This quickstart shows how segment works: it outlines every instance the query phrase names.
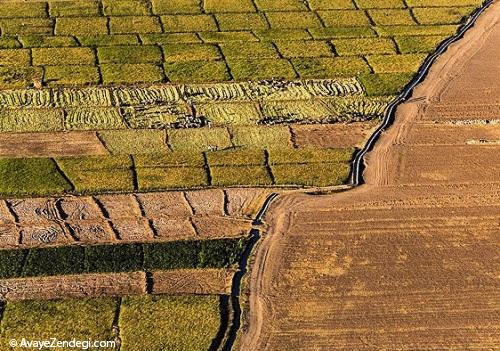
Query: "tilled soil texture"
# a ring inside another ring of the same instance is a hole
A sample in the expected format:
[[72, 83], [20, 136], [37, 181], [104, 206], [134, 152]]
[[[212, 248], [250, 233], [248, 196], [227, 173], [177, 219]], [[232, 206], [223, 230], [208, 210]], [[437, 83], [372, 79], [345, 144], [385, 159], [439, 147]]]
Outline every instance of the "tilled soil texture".
[[47, 198], [11, 199], [0, 202], [0, 249], [60, 246], [71, 244], [92, 244], [165, 241], [242, 237], [248, 235], [251, 228], [251, 219], [272, 189], [253, 190], [236, 188], [224, 190], [215, 189], [184, 192], [167, 192], [113, 195]]
[[500, 297], [498, 246], [500, 239], [500, 173], [499, 164], [500, 68], [500, 3], [495, 1], [459, 42], [455, 43], [434, 64], [424, 82], [416, 88], [411, 99], [398, 107], [394, 124], [383, 134], [366, 160], [365, 184], [349, 192], [320, 196], [292, 194], [282, 197], [272, 206], [269, 215], [269, 234], [260, 245], [251, 278], [250, 315], [240, 346], [241, 350], [495, 350], [500, 346]]

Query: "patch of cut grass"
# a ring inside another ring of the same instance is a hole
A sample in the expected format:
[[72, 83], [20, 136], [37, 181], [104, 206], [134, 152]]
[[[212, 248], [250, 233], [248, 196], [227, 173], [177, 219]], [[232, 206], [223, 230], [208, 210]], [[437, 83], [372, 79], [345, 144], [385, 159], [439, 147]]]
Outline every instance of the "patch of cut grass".
[[404, 54], [419, 53], [428, 53], [432, 52], [436, 49], [439, 44], [447, 38], [446, 36], [406, 36], [404, 37], [396, 37], [395, 40], [398, 46], [400, 51]]
[[344, 184], [348, 181], [350, 170], [350, 164], [346, 163], [316, 163], [314, 164], [288, 164], [272, 165], [271, 168], [277, 185], [288, 185], [311, 186], [323, 187]]
[[207, 152], [207, 158], [209, 166], [245, 166], [243, 165], [261, 166], [265, 164], [265, 155], [263, 150], [243, 148], [244, 149], [235, 149], [212, 152]]
[[349, 163], [353, 157], [354, 149], [350, 148], [328, 149], [320, 149], [304, 148], [300, 149], [288, 148], [283, 148], [279, 149], [269, 149], [269, 165], [284, 164], [301, 164], [324, 163]]
[[156, 153], [166, 151], [165, 136], [165, 132], [160, 130], [110, 130], [108, 131], [99, 131], [98, 133], [99, 137], [104, 143], [107, 149], [113, 154], [133, 154]]
[[255, 0], [255, 3], [258, 9], [262, 11], [303, 11], [308, 10], [303, 1], [299, 0]]
[[97, 193], [111, 191], [134, 191], [131, 157], [125, 156], [86, 156], [84, 157], [74, 157], [58, 158], [56, 161], [62, 170], [74, 185], [76, 191], [80, 193]]
[[[138, 45], [139, 43], [138, 36], [134, 34], [120, 34], [116, 35], [93, 35], [79, 36], [78, 39], [82, 46], [99, 47], [113, 46], [130, 45]], [[144, 44], [148, 44], [146, 41]]]
[[248, 30], [256, 30], [267, 29], [268, 27], [267, 22], [261, 13], [236, 13], [226, 14], [222, 13], [220, 14], [216, 14], [216, 18], [219, 25], [219, 28], [223, 31]]
[[166, 33], [167, 32], [198, 32], [213, 31], [217, 31], [217, 26], [213, 16], [209, 15], [202, 14], [198, 15], [182, 15], [162, 16], [161, 19]]
[[104, 64], [100, 66], [104, 84], [118, 84], [141, 83], [150, 83], [161, 82], [164, 78], [163, 72], [161, 67], [151, 64]]
[[147, 16], [123, 16], [119, 17], [111, 17], [109, 22], [110, 30], [110, 34], [123, 34], [150, 33], [162, 33], [162, 28], [159, 20], [157, 17]]
[[337, 28], [311, 28], [309, 31], [311, 35], [314, 39], [321, 40], [336, 38], [355, 38], [376, 37], [375, 31], [370, 27], [339, 27]]
[[212, 179], [212, 185], [219, 186], [250, 186], [271, 185], [273, 184], [271, 176], [265, 166], [254, 166], [245, 165], [241, 166], [215, 166], [210, 168]]
[[307, 12], [267, 12], [266, 16], [272, 28], [279, 29], [296, 29], [321, 28], [322, 25], [318, 17], [312, 12]]
[[154, 168], [137, 168], [138, 184], [139, 191], [149, 191], [175, 189], [183, 189], [196, 188], [208, 186], [208, 177], [206, 171], [203, 167], [158, 167]]
[[232, 147], [229, 133], [227, 129], [222, 127], [216, 127], [214, 128], [205, 128], [183, 129], [172, 129], [167, 131], [168, 139], [168, 143], [175, 152], [181, 150], [186, 151], [192, 151], [199, 150], [197, 151], [218, 150]]
[[253, 0], [206, 0], [202, 3], [204, 3], [204, 8], [206, 12], [211, 13], [223, 13], [227, 12], [230, 13], [234, 12], [238, 13], [245, 12], [255, 12], [256, 10], [252, 1]]
[[149, 11], [147, 2], [143, 1], [131, 0], [103, 0], [103, 11], [105, 16], [138, 16], [149, 15]]
[[205, 164], [203, 153], [199, 152], [188, 151], [186, 152], [167, 152], [159, 153], [139, 154], [134, 156], [135, 164], [137, 168], [144, 168], [167, 167], [203, 167]]
[[63, 114], [62, 112], [54, 109], [45, 109], [41, 108], [27, 109], [19, 108], [21, 109], [0, 109], [0, 131], [5, 132], [39, 132], [58, 131], [62, 130]]
[[233, 126], [235, 127], [230, 127], [232, 136], [233, 136], [232, 140], [235, 146], [244, 147], [252, 147], [260, 149], [267, 148], [272, 148], [291, 147], [290, 137], [291, 139], [290, 131], [287, 126]]
[[311, 35], [309, 34], [307, 30], [301, 29], [271, 29], [267, 30], [255, 30], [254, 33], [260, 40], [265, 41], [283, 41], [304, 40], [311, 39]]
[[19, 37], [19, 40], [25, 48], [50, 47], [68, 47], [77, 46], [77, 42], [73, 37], [69, 36], [46, 36], [33, 35], [29, 36], [23, 36]]
[[65, 128], [68, 130], [82, 130], [105, 129], [121, 129], [126, 128], [118, 109], [114, 108], [74, 108], [67, 110], [67, 114], [65, 118]]
[[54, 161], [47, 158], [19, 158], [15, 159], [0, 159], [0, 196], [5, 197], [32, 195], [39, 195], [60, 194], [71, 190], [71, 186], [59, 172]]
[[288, 58], [311, 57], [328, 57], [333, 56], [333, 52], [327, 43], [322, 41], [292, 41], [288, 42], [284, 41], [276, 44], [280, 52], [284, 57]]
[[311, 9], [316, 10], [326, 10], [349, 9], [354, 9], [355, 7], [354, 2], [351, 0], [337, 0], [333, 1], [329, 0], [308, 0], [309, 6], [310, 4]]
[[[167, 350], [171, 351], [200, 350], [209, 350], [212, 341], [219, 329], [220, 321], [219, 298], [215, 296], [130, 296], [123, 299], [120, 315], [120, 334], [122, 342], [122, 349], [138, 351], [156, 351]], [[162, 321], [161, 325], [157, 321]], [[143, 337], [147, 334], [148, 338]]]
[[327, 27], [348, 27], [353, 26], [358, 27], [369, 26], [370, 22], [364, 11], [358, 10], [331, 10], [329, 11], [318, 11], [319, 15]]
[[375, 28], [380, 37], [407, 36], [423, 36], [427, 35], [434, 36], [439, 35], [446, 36], [450, 36], [456, 33], [458, 26], [456, 25], [434, 25], [430, 26], [424, 25], [411, 25], [407, 26], [379, 26]]
[[458, 24], [462, 22], [465, 18], [473, 12], [474, 7], [444, 7], [442, 8], [415, 8], [412, 10], [415, 17], [417, 21], [421, 24], [426, 25], [449, 24]]
[[282, 59], [228, 59], [228, 63], [232, 74], [235, 80], [245, 81], [246, 80], [253, 80], [274, 78], [287, 79], [292, 79], [296, 78], [296, 74], [292, 66], [288, 60]]
[[375, 24], [379, 26], [398, 25], [416, 25], [409, 11], [405, 9], [376, 9], [372, 10], [368, 10], [369, 15], [375, 23]]
[[197, 107], [198, 115], [207, 118], [213, 125], [218, 126], [235, 124], [233, 125], [255, 125], [262, 117], [261, 113], [257, 104], [252, 102], [243, 102], [241, 103], [219, 103], [198, 105]]
[[341, 75], [346, 76], [352, 76], [370, 72], [370, 69], [366, 63], [362, 58], [355, 57], [351, 58], [339, 57], [333, 58], [309, 58], [291, 59], [295, 69], [301, 78], [330, 78], [333, 76], [337, 76]]
[[400, 8], [404, 8], [406, 7], [403, 1], [404, 0], [355, 0], [358, 6], [363, 9], [379, 9]]
[[94, 66], [74, 65], [70, 66], [48, 66], [44, 67], [44, 82], [49, 86], [55, 86], [90, 85], [98, 84], [100, 79], [98, 68]]
[[171, 0], [167, 1], [163, 0], [151, 0], [152, 5], [153, 13], [158, 15], [169, 14], [192, 14], [201, 13], [201, 9], [199, 0]]
[[417, 72], [426, 57], [426, 54], [405, 54], [401, 55], [371, 55], [366, 57], [369, 63], [376, 73], [390, 73], [413, 72]]
[[365, 89], [368, 96], [385, 96], [396, 95], [400, 93], [403, 89], [410, 81], [414, 74], [412, 73], [386, 73], [382, 74], [367, 74], [358, 76]]
[[357, 39], [336, 39], [332, 41], [333, 44], [338, 54], [342, 56], [360, 55], [375, 54], [396, 54], [396, 49], [393, 40], [386, 38], [361, 38]]
[[95, 16], [99, 16], [99, 5], [97, 1], [67, 1], [56, 0], [52, 1], [49, 1], [49, 13], [51, 17], [64, 17]]
[[272, 44], [268, 42], [248, 42], [243, 45], [239, 42], [230, 42], [221, 44], [219, 44], [225, 57], [232, 59], [265, 58], [279, 58], [278, 54], [276, 50]]
[[161, 63], [162, 56], [160, 48], [156, 46], [147, 46], [143, 45], [139, 46], [132, 46], [128, 45], [126, 46], [103, 47], [97, 48], [97, 55], [100, 63], [127, 63], [131, 64], [138, 63]]
[[[7, 350], [9, 340], [13, 338], [20, 340], [24, 337], [28, 340], [49, 340], [53, 338], [60, 340], [96, 340], [114, 340], [113, 322], [117, 305], [116, 299], [110, 298], [100, 298], [98, 299], [78, 299], [29, 301], [9, 302], [4, 312], [0, 337], [2, 349]], [[102, 350], [112, 351], [112, 348], [102, 348]]]
[[183, 83], [190, 82], [188, 83], [205, 82], [218, 82], [231, 80], [224, 61], [189, 61], [187, 62], [166, 62], [163, 66], [166, 74], [169, 81], [177, 83]]
[[217, 47], [217, 46], [209, 44], [199, 44], [196, 43], [192, 44], [171, 44], [163, 46], [163, 50], [165, 62], [199, 61], [210, 60], [216, 60], [221, 58], [221, 56]]

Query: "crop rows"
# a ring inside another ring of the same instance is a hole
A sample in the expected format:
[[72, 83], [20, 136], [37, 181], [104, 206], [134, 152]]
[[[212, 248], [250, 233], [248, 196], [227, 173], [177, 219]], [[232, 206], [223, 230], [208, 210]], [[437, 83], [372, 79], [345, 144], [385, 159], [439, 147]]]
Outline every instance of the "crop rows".
[[[110, 340], [120, 342], [120, 350], [125, 351], [186, 350], [208, 350], [220, 327], [220, 310], [221, 298], [217, 296], [130, 296], [119, 298], [75, 299], [44, 301], [37, 300], [7, 303], [1, 319], [0, 336], [0, 348], [6, 351], [10, 339], [47, 340], [54, 338], [61, 340]], [[113, 347], [105, 348], [101, 350], [117, 350]]]
[[181, 241], [161, 243], [126, 244], [83, 246], [73, 246], [8, 250], [0, 250], [0, 279], [23, 277], [31, 277], [80, 274], [87, 273], [109, 273], [130, 272], [144, 270], [150, 271], [157, 270], [193, 268], [223, 268], [233, 266], [238, 262], [246, 240], [241, 239], [227, 239], [192, 241]]
[[[2, 5], [0, 12], [0, 54], [1, 88], [11, 88], [33, 86], [123, 84], [169, 82], [194, 82], [239, 81], [278, 78], [330, 78], [334, 76], [367, 76], [383, 74], [395, 75], [415, 72], [425, 56], [439, 41], [455, 32], [458, 24], [480, 4], [481, 0], [463, 0], [458, 3], [446, 1], [434, 2], [375, 1], [267, 0], [232, 0], [218, 1], [178, 0], [174, 2], [121, 0], [117, 1], [82, 1], [12, 2]], [[432, 35], [434, 44], [410, 46], [399, 45], [402, 42], [415, 40]]]
[[[271, 150], [245, 149], [227, 150], [201, 153], [187, 152], [175, 152], [127, 156], [96, 156], [50, 159], [52, 158], [30, 158], [0, 159], [0, 178], [4, 180], [0, 185], [0, 194], [4, 197], [27, 195], [47, 195], [74, 192], [81, 194], [95, 193], [145, 191], [213, 186], [274, 185], [318, 186], [337, 185], [345, 182], [349, 174], [353, 149], [290, 149]], [[282, 154], [293, 158], [282, 158]]]

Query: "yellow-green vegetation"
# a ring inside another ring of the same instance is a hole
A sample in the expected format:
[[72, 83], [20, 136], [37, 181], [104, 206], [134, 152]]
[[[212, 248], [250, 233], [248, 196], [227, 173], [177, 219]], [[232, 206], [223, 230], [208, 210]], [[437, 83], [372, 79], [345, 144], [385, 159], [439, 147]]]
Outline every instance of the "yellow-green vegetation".
[[[19, 341], [23, 338], [30, 340], [49, 340], [53, 338], [60, 340], [96, 340], [111, 341], [116, 339], [113, 330], [113, 322], [118, 303], [116, 299], [106, 298], [98, 299], [76, 299], [45, 301], [31, 301], [11, 302], [7, 303], [0, 328], [0, 346], [2, 350], [9, 350], [9, 339], [15, 339]], [[115, 350], [110, 347], [101, 350]], [[65, 348], [58, 348], [54, 350], [61, 350]]]
[[164, 350], [175, 351], [204, 351], [208, 350], [220, 326], [219, 298], [215, 296], [158, 296], [136, 297], [125, 297], [122, 303], [119, 322], [121, 342], [121, 350], [128, 351], [160, 351]]
[[125, 154], [158, 153], [164, 151], [166, 151], [167, 147], [165, 142], [166, 136], [164, 131], [156, 130], [111, 130], [107, 131], [102, 131], [98, 132], [98, 136], [103, 142], [108, 150], [113, 154]]
[[229, 131], [225, 128], [222, 127], [218, 128], [205, 128], [183, 129], [172, 129], [167, 132], [168, 143], [173, 150], [195, 151], [196, 150], [213, 150], [229, 148], [232, 146]]
[[56, 164], [52, 159], [19, 159], [0, 159], [0, 195], [5, 196], [44, 195], [54, 193], [60, 193], [71, 190], [71, 185], [64, 178], [57, 169]]
[[237, 127], [230, 127], [231, 133], [233, 137], [233, 142], [235, 146], [240, 146], [260, 148], [278, 148], [291, 146], [290, 134], [287, 126], [267, 126], [263, 127], [259, 126], [239, 126]]

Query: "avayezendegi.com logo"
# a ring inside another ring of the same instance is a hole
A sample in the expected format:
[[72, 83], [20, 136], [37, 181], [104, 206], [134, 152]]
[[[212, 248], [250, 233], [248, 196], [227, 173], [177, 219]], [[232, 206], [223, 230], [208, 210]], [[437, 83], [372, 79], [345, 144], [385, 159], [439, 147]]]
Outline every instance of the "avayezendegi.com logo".
[[9, 346], [13, 349], [18, 348], [33, 349], [37, 350], [50, 349], [59, 349], [63, 348], [81, 350], [86, 350], [103, 348], [108, 349], [115, 349], [116, 345], [116, 341], [112, 340], [78, 340], [74, 338], [70, 340], [59, 340], [56, 338], [52, 338], [45, 340], [32, 340], [25, 338], [21, 338], [19, 339], [10, 339]]

